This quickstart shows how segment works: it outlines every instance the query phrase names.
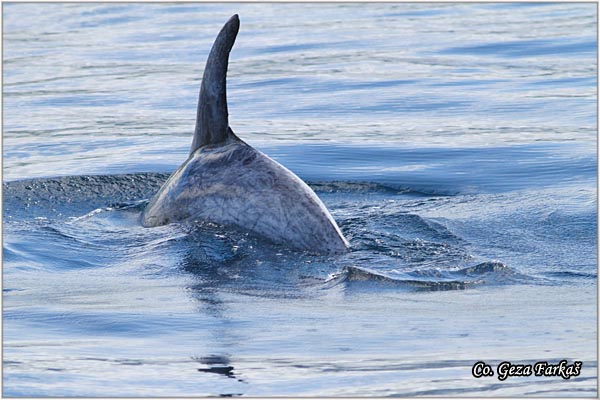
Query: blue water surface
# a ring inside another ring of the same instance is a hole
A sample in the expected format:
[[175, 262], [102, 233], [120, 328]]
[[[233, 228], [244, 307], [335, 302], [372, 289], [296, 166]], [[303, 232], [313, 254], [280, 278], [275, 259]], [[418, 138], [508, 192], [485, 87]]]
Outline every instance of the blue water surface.
[[[487, 396], [596, 397], [597, 388], [597, 6], [591, 3], [352, 4], [238, 3], [4, 3], [3, 16], [3, 395], [12, 397], [63, 396]], [[141, 227], [138, 216], [148, 200], [188, 155], [204, 62], [221, 25], [236, 12], [242, 23], [230, 60], [227, 86], [230, 124], [238, 136], [298, 174], [324, 201], [352, 246], [348, 255], [326, 257], [296, 252], [240, 230], [201, 222], [176, 224], [150, 229]], [[495, 367], [502, 361], [525, 364], [583, 361], [580, 375], [567, 380], [557, 377], [472, 378], [471, 368], [479, 359]]]

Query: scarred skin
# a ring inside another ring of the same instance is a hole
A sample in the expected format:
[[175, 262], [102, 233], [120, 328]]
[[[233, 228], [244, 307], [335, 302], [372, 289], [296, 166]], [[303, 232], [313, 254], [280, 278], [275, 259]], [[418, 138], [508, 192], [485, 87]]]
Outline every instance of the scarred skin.
[[218, 34], [207, 60], [200, 91], [195, 132], [189, 158], [167, 181], [146, 207], [142, 215], [142, 225], [152, 227], [180, 221], [191, 220], [207, 221], [225, 225], [234, 225], [256, 233], [276, 243], [281, 243], [293, 248], [323, 254], [336, 254], [348, 251], [348, 243], [323, 203], [305, 183], [289, 170], [239, 139], [229, 127], [226, 92], [226, 78], [229, 54], [239, 30], [239, 18], [235, 14], [227, 22]]
[[228, 225], [235, 225], [263, 236], [276, 243], [285, 244], [293, 248], [324, 254], [335, 254], [347, 251], [348, 244], [327, 209], [308, 185], [290, 171], [264, 154], [240, 140], [232, 140], [229, 144], [217, 146], [211, 145], [204, 146], [195, 151], [188, 159], [169, 179], [147, 206], [142, 217], [143, 225], [149, 227], [163, 225], [172, 222], [193, 219]]

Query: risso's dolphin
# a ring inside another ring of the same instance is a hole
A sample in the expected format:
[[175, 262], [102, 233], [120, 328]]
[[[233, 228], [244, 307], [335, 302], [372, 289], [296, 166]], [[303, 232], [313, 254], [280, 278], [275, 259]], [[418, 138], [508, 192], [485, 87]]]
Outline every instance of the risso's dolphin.
[[233, 45], [239, 29], [239, 18], [234, 14], [220, 31], [209, 54], [201, 83], [195, 131], [189, 157], [170, 177], [149, 203], [142, 214], [142, 224], [146, 227], [158, 226], [177, 221], [198, 220], [237, 226], [273, 241], [297, 249], [324, 254], [333, 254], [347, 251], [348, 243], [327, 209], [311, 188], [293, 173], [261, 152], [253, 148], [237, 137], [229, 126], [226, 93], [226, 76], [230, 51]]

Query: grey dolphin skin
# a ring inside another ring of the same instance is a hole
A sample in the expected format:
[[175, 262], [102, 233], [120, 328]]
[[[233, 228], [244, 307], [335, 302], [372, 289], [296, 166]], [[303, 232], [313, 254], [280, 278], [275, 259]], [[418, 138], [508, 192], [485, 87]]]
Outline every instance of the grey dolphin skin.
[[253, 148], [237, 137], [229, 126], [226, 93], [226, 78], [229, 55], [239, 29], [239, 18], [234, 14], [219, 32], [208, 57], [201, 85], [195, 131], [189, 158], [174, 172], [148, 204], [142, 215], [142, 226], [152, 227], [185, 220], [207, 221], [225, 225], [234, 225], [278, 243], [297, 249], [322, 254], [339, 254], [347, 251], [349, 245], [327, 209], [311, 188], [293, 173], [261, 152]]

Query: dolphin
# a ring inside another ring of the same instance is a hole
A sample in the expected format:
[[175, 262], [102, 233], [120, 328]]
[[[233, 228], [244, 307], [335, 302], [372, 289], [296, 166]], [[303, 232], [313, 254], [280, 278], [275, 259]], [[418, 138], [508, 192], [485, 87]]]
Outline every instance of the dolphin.
[[189, 157], [169, 178], [145, 208], [141, 218], [143, 227], [153, 227], [186, 220], [211, 222], [223, 225], [232, 225], [254, 233], [278, 244], [318, 254], [338, 254], [347, 252], [349, 245], [328, 210], [310, 187], [291, 171], [238, 138], [229, 125], [226, 92], [226, 77], [230, 52], [239, 30], [239, 18], [237, 14], [229, 19], [218, 34], [207, 60], [200, 89], [195, 130]]

